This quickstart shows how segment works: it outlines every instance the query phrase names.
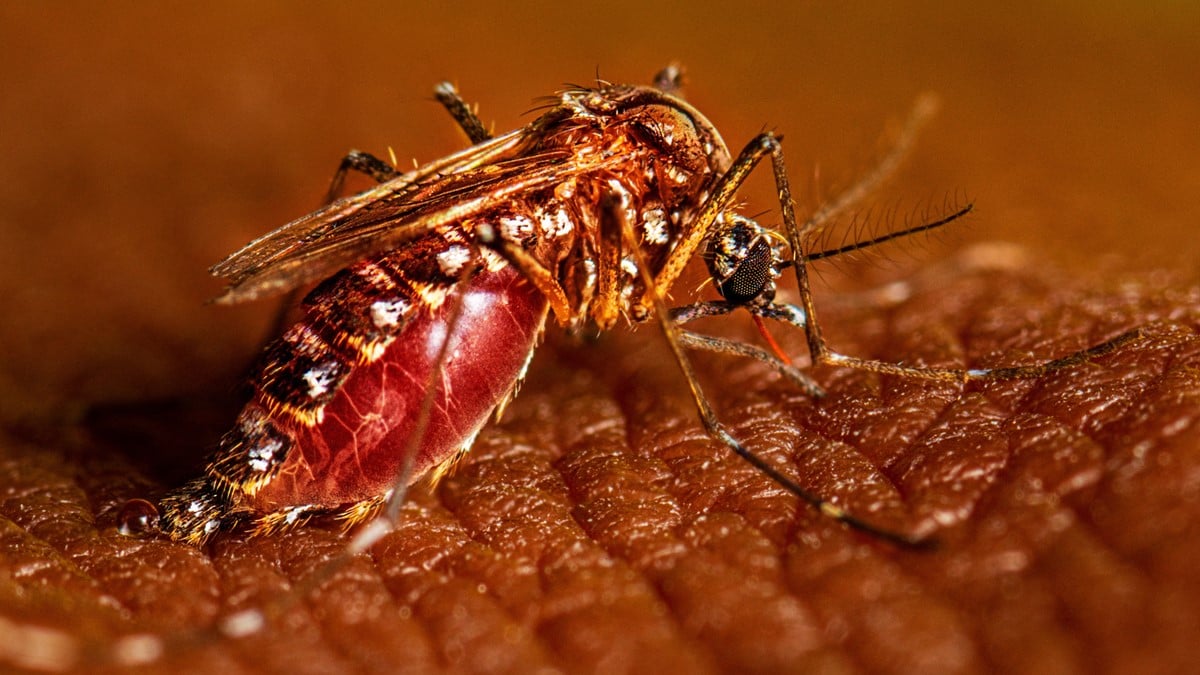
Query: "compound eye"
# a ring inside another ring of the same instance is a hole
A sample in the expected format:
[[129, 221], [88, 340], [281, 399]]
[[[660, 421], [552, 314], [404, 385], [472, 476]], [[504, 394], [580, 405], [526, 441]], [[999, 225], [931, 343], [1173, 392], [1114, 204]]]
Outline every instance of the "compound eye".
[[773, 253], [767, 240], [758, 237], [749, 248], [744, 257], [734, 263], [732, 274], [722, 280], [717, 280], [717, 290], [727, 302], [737, 305], [750, 303], [760, 297], [772, 277], [772, 263]]

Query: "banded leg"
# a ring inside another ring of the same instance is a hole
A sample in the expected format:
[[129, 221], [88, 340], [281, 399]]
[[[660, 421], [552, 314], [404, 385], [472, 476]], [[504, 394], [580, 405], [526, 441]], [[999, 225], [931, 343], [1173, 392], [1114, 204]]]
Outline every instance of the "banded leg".
[[676, 335], [683, 346], [692, 349], [753, 359], [764, 363], [789, 380], [799, 388], [815, 398], [824, 396], [824, 391], [818, 384], [796, 367], [783, 361], [767, 350], [735, 340], [702, 334], [680, 329]]
[[[552, 309], [561, 322], [570, 314], [570, 307], [565, 292], [553, 274], [520, 247], [498, 238], [495, 233], [479, 234], [480, 242], [498, 253], [519, 270], [546, 296]], [[435, 86], [435, 96], [457, 122], [474, 145], [491, 139], [492, 135], [487, 130], [470, 105], [463, 100], [454, 86], [448, 82], [442, 82]]]
[[811, 357], [813, 362], [915, 378], [946, 381], [960, 381], [1034, 378], [1051, 371], [1072, 366], [1112, 351], [1142, 335], [1141, 329], [1134, 329], [1093, 347], [1047, 362], [1025, 366], [985, 369], [930, 368], [904, 365], [877, 360], [856, 358], [831, 350], [823, 338], [816, 314], [807, 267], [807, 259], [801, 248], [801, 234], [796, 218], [781, 144], [773, 136], [762, 146], [771, 156], [774, 177], [785, 227], [785, 232], [791, 243], [793, 259], [792, 266], [796, 277], [801, 304], [799, 308], [783, 309], [778, 317], [773, 316], [765, 318], [782, 318], [787, 315], [799, 321], [804, 329]]
[[[822, 388], [801, 371], [793, 366], [780, 350], [772, 353], [741, 342], [708, 336], [688, 331], [681, 331], [680, 336], [689, 348], [752, 358], [762, 361], [798, 385], [801, 389], [818, 398], [824, 395]], [[804, 328], [804, 315], [801, 309], [793, 305], [764, 302], [762, 298], [756, 298], [748, 302], [706, 301], [670, 309], [671, 320], [678, 326], [703, 318], [726, 315], [740, 308], [745, 309], [758, 320], [765, 318], [781, 321], [798, 328]], [[968, 214], [974, 208], [970, 203], [941, 218], [876, 237], [806, 255], [806, 260], [818, 260], [858, 251], [903, 237], [941, 227]], [[791, 266], [794, 262], [787, 260], [783, 266]], [[773, 347], [778, 347], [769, 336]]]
[[[344, 186], [346, 173], [353, 171], [369, 176], [380, 184], [396, 177], [401, 174], [393, 165], [369, 153], [352, 149], [341, 161], [332, 179], [323, 204], [331, 203], [339, 197]], [[461, 98], [454, 86], [446, 81], [435, 86], [435, 97], [446, 109], [466, 134], [474, 145], [493, 138], [468, 104]]]
[[[678, 335], [685, 347], [727, 355], [754, 359], [766, 364], [791, 381], [799, 388], [815, 398], [824, 396], [824, 390], [811, 378], [793, 365], [786, 362], [771, 352], [740, 341], [697, 333], [679, 328]], [[702, 302], [670, 309], [670, 320], [678, 327], [700, 318], [725, 315], [737, 309], [741, 306], [721, 301], [714, 302]]]
[[561, 325], [565, 325], [572, 314], [570, 303], [563, 288], [553, 273], [522, 248], [497, 236], [494, 230], [480, 228], [477, 233], [480, 243], [498, 254], [519, 271], [546, 297], [551, 309]]
[[[959, 382], [1037, 378], [1053, 371], [1075, 366], [1112, 352], [1143, 335], [1142, 329], [1133, 329], [1104, 342], [1050, 361], [1035, 364], [995, 368], [969, 369], [908, 366], [879, 360], [863, 359], [842, 354], [828, 348], [815, 321], [810, 301], [808, 310], [792, 304], [772, 303], [749, 309], [755, 314], [805, 330], [813, 362], [917, 379]], [[811, 291], [802, 291], [801, 297], [811, 301]], [[814, 333], [820, 346], [814, 348]]]
[[323, 205], [328, 205], [339, 198], [344, 186], [346, 174], [352, 170], [370, 177], [381, 184], [400, 175], [399, 171], [389, 163], [376, 157], [372, 154], [356, 150], [352, 150], [343, 157], [331, 181], [324, 200]]
[[[340, 196], [344, 186], [346, 174], [352, 170], [369, 176], [381, 184], [401, 174], [391, 164], [368, 153], [356, 150], [352, 150], [343, 157], [331, 180], [329, 187], [321, 205], [325, 206], [337, 200]], [[264, 343], [282, 334], [288, 323], [288, 319], [302, 291], [297, 288], [293, 288], [283, 295], [270, 326]]]
[[661, 329], [688, 384], [701, 421], [710, 437], [724, 445], [785, 489], [824, 515], [870, 535], [907, 547], [920, 548], [932, 545], [934, 541], [887, 530], [860, 519], [814, 493], [802, 487], [744, 445], [724, 428], [702, 390], [697, 376], [684, 350], [685, 340], [657, 291], [630, 224], [624, 220], [623, 212], [616, 199], [610, 198], [604, 205], [602, 217], [619, 224], [625, 238], [626, 248], [633, 253], [639, 274], [647, 289], [648, 300]]
[[[341, 196], [344, 186], [347, 172], [354, 171], [368, 176], [381, 184], [395, 178], [401, 174], [392, 164], [369, 153], [356, 150], [352, 150], [343, 157], [331, 181], [322, 205], [330, 204]], [[448, 111], [474, 144], [489, 140], [492, 136], [450, 83], [444, 82], [435, 86], [435, 97]], [[289, 309], [295, 302], [296, 292], [292, 291], [285, 298], [268, 334], [272, 336], [279, 335], [284, 327]]]
[[473, 145], [481, 143], [492, 138], [492, 134], [487, 130], [470, 105], [463, 100], [454, 86], [448, 82], [441, 82], [434, 87], [435, 97], [446, 109], [459, 125]]

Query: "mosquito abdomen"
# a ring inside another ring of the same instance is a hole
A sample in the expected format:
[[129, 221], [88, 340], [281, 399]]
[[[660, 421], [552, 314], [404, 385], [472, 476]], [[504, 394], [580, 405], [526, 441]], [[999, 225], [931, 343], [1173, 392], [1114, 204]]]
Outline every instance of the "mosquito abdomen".
[[[517, 270], [494, 260], [474, 266], [474, 276], [463, 283], [456, 280], [445, 266], [417, 281], [410, 270], [422, 268], [410, 248], [361, 262], [324, 283], [304, 300], [304, 317], [267, 348], [253, 383], [255, 394], [208, 463], [204, 474], [160, 500], [160, 526], [172, 538], [198, 543], [238, 520], [248, 520], [260, 531], [273, 531], [320, 513], [345, 512], [353, 521], [367, 516], [389, 494], [405, 466], [414, 480], [449, 462], [470, 445], [493, 411], [510, 395], [528, 363], [546, 319], [546, 299]], [[449, 322], [447, 295], [455, 287], [460, 307], [440, 373], [433, 379]], [[429, 382], [437, 382], [427, 426], [422, 431], [417, 420]]]

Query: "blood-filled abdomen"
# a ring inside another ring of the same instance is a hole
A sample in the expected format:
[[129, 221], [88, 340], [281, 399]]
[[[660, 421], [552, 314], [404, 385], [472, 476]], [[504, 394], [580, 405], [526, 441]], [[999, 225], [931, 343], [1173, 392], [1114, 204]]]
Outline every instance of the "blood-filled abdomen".
[[[393, 489], [408, 461], [410, 482], [419, 479], [467, 449], [494, 410], [512, 394], [529, 361], [546, 321], [546, 299], [519, 272], [492, 256], [459, 249], [439, 236], [359, 263], [319, 285], [304, 299], [302, 319], [266, 348], [253, 381], [254, 394], [206, 467], [204, 475], [160, 499], [160, 526], [172, 538], [201, 543], [214, 532], [235, 522], [250, 521], [257, 531], [269, 531], [301, 521], [312, 514], [345, 511], [352, 518], [364, 517]], [[420, 429], [420, 407], [428, 399], [431, 405], [427, 423]], [[437, 359], [450, 332], [443, 363]]]

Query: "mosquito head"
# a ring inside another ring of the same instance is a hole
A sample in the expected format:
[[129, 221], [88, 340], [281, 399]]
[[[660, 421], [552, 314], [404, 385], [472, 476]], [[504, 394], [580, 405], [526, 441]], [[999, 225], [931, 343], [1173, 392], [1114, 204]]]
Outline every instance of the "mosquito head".
[[724, 214], [723, 223], [710, 238], [702, 256], [719, 293], [728, 302], [735, 305], [746, 305], [760, 300], [769, 302], [775, 298], [775, 280], [780, 274], [784, 264], [778, 235], [748, 218], [735, 214]]

